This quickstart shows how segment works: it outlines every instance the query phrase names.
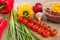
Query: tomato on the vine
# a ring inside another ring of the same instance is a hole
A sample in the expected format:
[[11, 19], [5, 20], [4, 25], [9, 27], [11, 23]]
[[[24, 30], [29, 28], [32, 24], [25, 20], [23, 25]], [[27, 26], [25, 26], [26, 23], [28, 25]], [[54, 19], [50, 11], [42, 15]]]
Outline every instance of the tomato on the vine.
[[45, 31], [44, 30], [43, 28], [39, 28], [38, 31], [39, 34], [41, 34]]
[[51, 36], [56, 36], [57, 32], [55, 29], [51, 31]]
[[43, 28], [39, 28], [38, 31], [39, 34], [41, 34], [45, 31], [44, 30]]
[[43, 37], [49, 37], [50, 36], [50, 32], [47, 30], [46, 29], [43, 33]]
[[20, 23], [21, 22], [23, 21], [23, 18], [19, 16], [17, 19]]
[[32, 21], [35, 23], [39, 22], [35, 19], [35, 20]]
[[23, 20], [23, 24], [28, 24], [29, 21], [25, 19]]
[[35, 23], [29, 23], [26, 25], [30, 28], [33, 28], [34, 24]]
[[40, 25], [41, 25], [41, 22], [38, 21], [37, 24]]
[[51, 28], [52, 27], [48, 26], [47, 30], [51, 32]]
[[32, 29], [35, 31], [38, 31], [39, 27], [40, 26], [34, 25]]
[[44, 30], [46, 30], [51, 31], [51, 27], [49, 26], [47, 27], [45, 27]]
[[43, 28], [47, 27], [47, 24], [43, 24], [42, 27], [45, 27]]

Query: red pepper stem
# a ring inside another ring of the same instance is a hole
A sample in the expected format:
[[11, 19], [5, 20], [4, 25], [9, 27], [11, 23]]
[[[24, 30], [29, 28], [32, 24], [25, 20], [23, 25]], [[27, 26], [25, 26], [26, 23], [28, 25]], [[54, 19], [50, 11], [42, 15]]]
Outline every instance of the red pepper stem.
[[0, 4], [0, 9], [4, 9], [6, 7], [2, 4]]

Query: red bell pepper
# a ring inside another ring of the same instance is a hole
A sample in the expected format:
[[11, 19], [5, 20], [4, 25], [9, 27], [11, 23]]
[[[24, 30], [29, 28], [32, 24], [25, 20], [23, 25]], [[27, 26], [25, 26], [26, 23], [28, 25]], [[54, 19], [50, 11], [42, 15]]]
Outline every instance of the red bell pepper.
[[2, 20], [1, 18], [0, 21], [0, 25], [2, 21]]
[[10, 12], [12, 10], [14, 2], [14, 0], [0, 0], [0, 13], [3, 14]]
[[1, 39], [3, 29], [5, 28], [7, 24], [7, 20], [4, 20], [0, 21], [0, 37]]

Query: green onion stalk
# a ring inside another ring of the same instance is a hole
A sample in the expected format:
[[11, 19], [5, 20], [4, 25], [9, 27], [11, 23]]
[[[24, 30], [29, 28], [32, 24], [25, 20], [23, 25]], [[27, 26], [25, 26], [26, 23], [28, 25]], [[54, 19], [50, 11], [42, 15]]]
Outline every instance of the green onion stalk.
[[17, 21], [17, 17], [18, 17], [17, 13], [14, 11], [12, 11], [11, 14], [9, 24], [10, 22], [8, 30], [7, 37], [6, 39], [8, 40], [10, 36], [12, 39], [13, 40], [41, 40], [41, 38], [37, 37], [38, 36], [31, 32], [31, 29], [30, 29], [25, 25]]

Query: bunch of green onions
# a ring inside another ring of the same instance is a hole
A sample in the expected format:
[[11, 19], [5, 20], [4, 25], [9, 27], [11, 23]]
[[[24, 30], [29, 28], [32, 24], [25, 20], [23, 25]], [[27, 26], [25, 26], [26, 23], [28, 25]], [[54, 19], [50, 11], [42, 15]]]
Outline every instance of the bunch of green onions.
[[6, 40], [9, 40], [10, 36], [12, 40], [41, 40], [41, 38], [40, 38], [36, 35], [33, 34], [35, 33], [32, 33], [30, 29], [23, 24], [18, 22], [17, 20], [17, 16], [18, 17], [16, 12], [14, 11], [12, 11], [11, 14], [9, 22], [9, 26], [7, 34]]

